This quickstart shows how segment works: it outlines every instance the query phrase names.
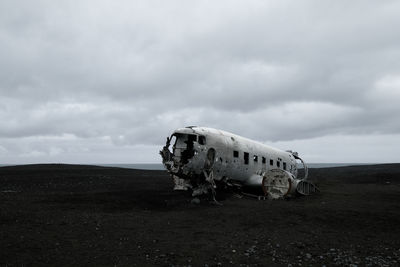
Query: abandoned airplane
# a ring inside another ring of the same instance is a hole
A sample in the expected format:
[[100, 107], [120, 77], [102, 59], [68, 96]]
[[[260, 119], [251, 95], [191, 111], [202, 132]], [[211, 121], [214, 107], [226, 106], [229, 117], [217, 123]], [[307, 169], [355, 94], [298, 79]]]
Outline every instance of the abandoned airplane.
[[[174, 180], [175, 190], [192, 190], [192, 196], [197, 196], [211, 192], [215, 198], [215, 190], [219, 185], [240, 187], [244, 186], [261, 187], [266, 197], [273, 199], [289, 197], [299, 194], [308, 195], [315, 192], [317, 188], [311, 182], [307, 181], [308, 171], [307, 166], [299, 156], [297, 152], [279, 150], [258, 142], [225, 131], [209, 128], [192, 126], [175, 130], [167, 140], [166, 144], [160, 152], [163, 164]], [[298, 178], [297, 159], [304, 165], [304, 177]]]

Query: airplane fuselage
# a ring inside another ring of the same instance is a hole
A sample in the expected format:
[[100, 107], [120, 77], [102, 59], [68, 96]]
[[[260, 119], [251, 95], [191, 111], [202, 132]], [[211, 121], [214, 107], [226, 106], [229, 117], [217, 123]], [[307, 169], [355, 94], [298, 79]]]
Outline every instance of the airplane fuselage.
[[[225, 131], [204, 127], [188, 127], [175, 130], [160, 153], [162, 156], [164, 165], [174, 178], [176, 189], [196, 188], [205, 180], [209, 182], [215, 181], [238, 184], [248, 186], [261, 186], [264, 174], [273, 169], [279, 169], [290, 174], [293, 179], [297, 179], [297, 164], [296, 159], [299, 159], [296, 152], [286, 151], [280, 150], [266, 145]], [[212, 173], [212, 181], [210, 179], [210, 173]]]

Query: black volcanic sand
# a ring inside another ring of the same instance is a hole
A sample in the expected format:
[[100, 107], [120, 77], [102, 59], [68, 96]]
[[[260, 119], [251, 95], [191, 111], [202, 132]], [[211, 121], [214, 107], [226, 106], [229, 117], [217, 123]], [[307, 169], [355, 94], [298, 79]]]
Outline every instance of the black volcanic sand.
[[321, 193], [312, 196], [286, 200], [262, 201], [229, 193], [218, 193], [222, 207], [205, 200], [198, 205], [192, 203], [187, 194], [172, 190], [172, 180], [165, 171], [148, 171], [90, 166], [56, 165], [32, 165], [0, 168], [0, 266], [69, 266], [73, 265], [112, 266], [264, 266], [270, 265], [295, 266], [350, 265], [391, 266], [400, 264], [400, 164], [311, 169], [310, 176], [319, 186]]

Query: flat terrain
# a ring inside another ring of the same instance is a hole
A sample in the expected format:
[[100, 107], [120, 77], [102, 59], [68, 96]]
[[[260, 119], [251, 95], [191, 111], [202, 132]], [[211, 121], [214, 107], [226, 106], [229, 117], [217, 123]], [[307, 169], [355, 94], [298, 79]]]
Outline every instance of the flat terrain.
[[263, 266], [269, 265], [288, 266], [356, 265], [391, 266], [400, 264], [400, 164], [311, 169], [310, 176], [320, 188], [321, 194], [287, 200], [261, 201], [227, 192], [219, 194], [220, 206], [204, 200], [198, 205], [191, 203], [191, 198], [185, 193], [172, 191], [172, 180], [165, 171], [151, 171], [89, 166], [56, 164], [52, 165], [32, 165], [0, 168], [0, 266], [74, 266], [78, 265], [107, 266]]

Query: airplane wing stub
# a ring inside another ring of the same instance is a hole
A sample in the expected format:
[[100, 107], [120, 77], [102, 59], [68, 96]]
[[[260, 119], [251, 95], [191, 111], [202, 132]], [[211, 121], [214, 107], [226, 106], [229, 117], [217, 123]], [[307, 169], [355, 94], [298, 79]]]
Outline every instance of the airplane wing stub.
[[289, 196], [293, 194], [296, 187], [296, 181], [293, 177], [293, 175], [286, 171], [279, 169], [272, 169], [265, 173], [262, 180], [262, 188], [266, 196], [271, 199], [276, 199], [283, 198]]
[[286, 171], [279, 169], [272, 169], [265, 173], [263, 177], [262, 184], [262, 188], [266, 196], [270, 199], [277, 199], [295, 196], [296, 194], [305, 195], [310, 195], [319, 191], [317, 187], [312, 183], [308, 181], [296, 179], [292, 174]]

